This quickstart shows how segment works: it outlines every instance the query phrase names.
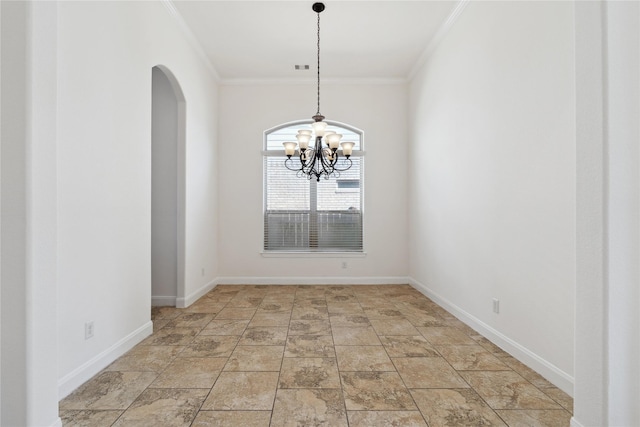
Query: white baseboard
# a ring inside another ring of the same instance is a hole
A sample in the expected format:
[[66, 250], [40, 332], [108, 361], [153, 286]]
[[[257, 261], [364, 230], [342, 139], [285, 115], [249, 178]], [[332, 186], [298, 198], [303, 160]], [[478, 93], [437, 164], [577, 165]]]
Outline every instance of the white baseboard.
[[570, 421], [570, 427], [587, 427], [575, 419], [575, 415], [574, 417], [573, 415]]
[[67, 396], [78, 387], [84, 383], [147, 337], [153, 333], [153, 323], [150, 321], [123, 338], [107, 349], [94, 357], [60, 379], [58, 381], [58, 394], [60, 400]]
[[255, 285], [374, 285], [397, 284], [409, 284], [409, 278], [405, 276], [379, 277], [239, 277], [220, 277], [216, 280], [218, 284], [238, 285], [242, 284]]
[[495, 344], [537, 372], [549, 381], [569, 395], [573, 397], [573, 392], [574, 378], [554, 365], [517, 342], [513, 340], [469, 313], [434, 292], [425, 285], [418, 282], [411, 277], [409, 283], [415, 288], [441, 306], [452, 314]]
[[177, 298], [174, 296], [152, 296], [152, 300], [151, 305], [154, 306], [171, 306], [175, 307]]
[[184, 308], [188, 307], [208, 292], [216, 287], [219, 282], [220, 281], [216, 279], [204, 285], [200, 288], [194, 292], [183, 298], [176, 298], [175, 305], [178, 308]]

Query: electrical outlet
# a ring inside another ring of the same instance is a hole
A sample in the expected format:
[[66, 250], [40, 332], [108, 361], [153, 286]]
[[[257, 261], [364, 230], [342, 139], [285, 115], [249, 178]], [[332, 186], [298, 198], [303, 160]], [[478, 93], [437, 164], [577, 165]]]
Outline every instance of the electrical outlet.
[[94, 335], [94, 322], [92, 321], [85, 323], [85, 340], [92, 338]]
[[493, 311], [494, 313], [499, 314], [499, 303], [500, 303], [498, 299], [494, 298], [493, 299]]
[[204, 266], [201, 270], [201, 274], [204, 278], [205, 272]]
[[341, 265], [342, 268], [344, 269], [348, 268], [347, 262], [345, 261], [343, 261]]

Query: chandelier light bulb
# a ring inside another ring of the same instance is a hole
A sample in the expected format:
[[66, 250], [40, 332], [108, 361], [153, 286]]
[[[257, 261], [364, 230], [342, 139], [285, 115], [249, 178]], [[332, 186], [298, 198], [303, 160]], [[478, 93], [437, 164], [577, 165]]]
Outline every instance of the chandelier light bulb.
[[352, 155], [353, 145], [354, 147], [354, 142], [346, 141], [340, 144], [342, 148], [343, 154], [345, 157], [350, 158], [348, 157]]
[[301, 150], [305, 150], [308, 149], [309, 143], [311, 138], [311, 134], [298, 134], [296, 137]]
[[332, 150], [337, 150], [339, 146], [340, 140], [343, 136], [341, 134], [333, 133], [326, 137], [327, 141], [327, 143]]
[[313, 122], [312, 127], [316, 137], [320, 137], [324, 136], [324, 133], [328, 123], [321, 121], [317, 122]]
[[283, 142], [283, 143], [285, 150], [285, 154], [289, 159], [295, 153], [295, 149], [297, 145], [297, 143], [295, 142]]

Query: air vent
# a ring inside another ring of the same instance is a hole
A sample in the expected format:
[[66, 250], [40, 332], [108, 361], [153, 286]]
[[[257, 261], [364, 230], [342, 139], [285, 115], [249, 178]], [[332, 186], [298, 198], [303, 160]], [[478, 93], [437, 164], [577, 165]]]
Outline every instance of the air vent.
[[295, 65], [295, 70], [309, 70], [310, 66], [308, 65]]

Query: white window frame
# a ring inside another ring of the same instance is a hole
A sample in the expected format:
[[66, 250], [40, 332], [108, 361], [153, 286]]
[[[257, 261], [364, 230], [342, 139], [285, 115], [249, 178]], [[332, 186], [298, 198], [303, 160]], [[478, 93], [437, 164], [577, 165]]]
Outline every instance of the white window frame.
[[[364, 220], [365, 216], [364, 183], [365, 176], [364, 157], [365, 153], [364, 148], [364, 131], [348, 124], [336, 121], [329, 120], [325, 120], [329, 127], [338, 127], [346, 129], [359, 135], [359, 149], [352, 152], [352, 157], [358, 157], [362, 159], [360, 165], [360, 211], [362, 226], [361, 225], [362, 234], [361, 238], [362, 242], [362, 248], [357, 250], [341, 250], [337, 249], [329, 250], [324, 250], [320, 248], [314, 248], [310, 247], [302, 249], [265, 249], [266, 224], [264, 219], [266, 214], [267, 194], [266, 169], [263, 172], [263, 199], [262, 203], [263, 231], [263, 242], [261, 254], [265, 257], [361, 257], [366, 256], [365, 247], [366, 243], [365, 238], [365, 227]], [[263, 157], [280, 157], [283, 163], [286, 159], [284, 148], [267, 150], [267, 139], [270, 134], [284, 128], [298, 126], [302, 128], [311, 124], [313, 120], [297, 120], [278, 125], [264, 131], [263, 136], [263, 149], [262, 153]], [[304, 178], [297, 178], [295, 171], [290, 171], [292, 175], [292, 179], [306, 179]], [[310, 184], [311, 188], [315, 187], [314, 183], [315, 179], [311, 179]], [[311, 202], [310, 210], [317, 202], [317, 200]], [[336, 176], [332, 176], [329, 180], [335, 180]], [[266, 168], [266, 162], [263, 162], [263, 168]]]

